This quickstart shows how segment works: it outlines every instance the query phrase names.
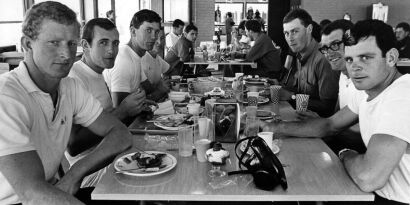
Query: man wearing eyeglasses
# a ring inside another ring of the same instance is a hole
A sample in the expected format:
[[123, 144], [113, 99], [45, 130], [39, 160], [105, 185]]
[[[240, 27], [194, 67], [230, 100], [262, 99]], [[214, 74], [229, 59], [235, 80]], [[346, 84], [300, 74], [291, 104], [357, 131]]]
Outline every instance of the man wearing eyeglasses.
[[312, 18], [304, 9], [294, 9], [285, 16], [283, 21], [284, 33], [287, 42], [290, 48], [297, 55], [296, 69], [292, 69], [294, 81], [285, 85], [286, 90], [283, 91], [283, 100], [290, 100], [291, 104], [294, 104], [294, 95], [299, 93], [311, 95], [310, 96], [308, 104], [308, 109], [318, 113], [322, 117], [326, 117], [331, 116], [334, 112], [334, 108], [337, 100], [339, 72], [332, 70], [328, 61], [318, 50], [319, 44], [312, 38], [313, 24]]
[[130, 29], [131, 37], [128, 43], [120, 48], [113, 69], [104, 71], [104, 76], [112, 94], [112, 98], [114, 106], [115, 107], [119, 106], [122, 101], [131, 93], [137, 92], [141, 88], [145, 90], [148, 99], [157, 101], [163, 98], [169, 90], [166, 86], [153, 86], [143, 71], [141, 61], [142, 63], [142, 58], [146, 53], [146, 51], [152, 50], [160, 32], [161, 17], [155, 12], [150, 10], [144, 9], [135, 13], [131, 21]]

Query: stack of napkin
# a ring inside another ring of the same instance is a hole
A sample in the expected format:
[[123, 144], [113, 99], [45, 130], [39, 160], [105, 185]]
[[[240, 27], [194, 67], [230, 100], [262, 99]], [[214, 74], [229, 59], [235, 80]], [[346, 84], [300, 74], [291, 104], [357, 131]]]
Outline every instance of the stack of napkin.
[[161, 115], [174, 114], [175, 112], [173, 105], [171, 100], [168, 100], [164, 102], [158, 104], [158, 109], [154, 111], [154, 115]]

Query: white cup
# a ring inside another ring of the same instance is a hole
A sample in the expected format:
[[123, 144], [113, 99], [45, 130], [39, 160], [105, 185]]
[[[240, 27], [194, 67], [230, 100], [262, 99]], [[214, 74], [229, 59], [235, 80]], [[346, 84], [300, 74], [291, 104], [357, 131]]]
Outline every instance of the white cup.
[[273, 132], [261, 132], [257, 134], [258, 136], [259, 137], [263, 139], [267, 144], [272, 151], [273, 147], [273, 144], [272, 146], [273, 140]]
[[199, 162], [205, 162], [207, 161], [206, 156], [206, 152], [210, 147], [210, 143], [212, 142], [208, 139], [202, 139], [195, 141], [194, 146], [195, 144], [197, 158]]
[[188, 111], [189, 114], [194, 115], [199, 115], [199, 111], [200, 105], [199, 103], [191, 103], [187, 105]]
[[211, 119], [210, 119], [206, 117], [202, 117], [198, 118], [199, 133], [199, 137], [202, 138], [206, 138], [208, 137]]

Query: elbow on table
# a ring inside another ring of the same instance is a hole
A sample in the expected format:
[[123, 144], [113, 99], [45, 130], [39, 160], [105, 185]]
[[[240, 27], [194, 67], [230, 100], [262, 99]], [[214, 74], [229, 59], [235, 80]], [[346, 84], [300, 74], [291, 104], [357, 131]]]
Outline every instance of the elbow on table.
[[365, 173], [358, 175], [358, 176], [356, 180], [355, 179], [356, 183], [361, 190], [365, 192], [373, 192], [382, 188], [387, 183], [387, 179], [382, 178], [382, 177], [367, 173]]

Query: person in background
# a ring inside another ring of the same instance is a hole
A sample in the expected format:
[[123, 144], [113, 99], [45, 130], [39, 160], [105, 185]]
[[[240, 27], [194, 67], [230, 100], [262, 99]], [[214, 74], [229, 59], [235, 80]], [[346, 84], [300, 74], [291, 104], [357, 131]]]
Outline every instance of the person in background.
[[254, 45], [249, 51], [246, 55], [246, 60], [252, 62], [257, 62], [257, 69], [246, 69], [245, 74], [248, 75], [258, 75], [261, 77], [265, 77], [277, 79], [280, 75], [282, 67], [280, 56], [280, 51], [274, 46], [270, 37], [261, 31], [261, 24], [256, 20], [250, 20], [245, 23], [246, 31], [246, 35], [253, 41], [255, 41]]
[[127, 44], [119, 48], [119, 52], [113, 68], [109, 70], [105, 70], [103, 74], [109, 88], [112, 94], [112, 98], [114, 106], [115, 107], [119, 106], [124, 99], [129, 95], [138, 91], [142, 88], [146, 94], [146, 98], [150, 100], [157, 101], [164, 98], [168, 93], [168, 89], [164, 87], [156, 87], [150, 83], [143, 71], [141, 63], [142, 62], [142, 58], [146, 53], [146, 51], [152, 50], [160, 32], [160, 27], [161, 17], [156, 12], [145, 9], [135, 13], [131, 20], [130, 27], [131, 38]]
[[351, 31], [352, 37], [346, 45], [344, 57], [349, 75], [357, 89], [366, 91], [367, 97], [360, 94], [353, 95], [347, 106], [329, 118], [319, 118], [297, 122], [278, 122], [262, 124], [264, 132], [270, 130], [278, 134], [301, 137], [324, 137], [341, 131], [353, 124], [359, 122], [362, 138], [368, 150], [362, 154], [350, 149], [344, 149], [339, 152], [339, 157], [350, 177], [362, 191], [375, 193], [375, 201], [367, 203], [380, 205], [405, 204], [410, 204], [410, 180], [410, 153], [409, 149], [410, 137], [410, 128], [408, 124], [410, 116], [409, 106], [410, 102], [410, 75], [401, 75], [395, 66], [398, 59], [398, 52], [395, 46], [395, 38], [392, 27], [379, 20], [366, 20], [357, 22]]
[[169, 50], [172, 46], [176, 44], [176, 43], [182, 35], [185, 24], [182, 20], [176, 18], [172, 24], [172, 31], [166, 35], [165, 42], [166, 40], [166, 51], [170, 51]]
[[[74, 63], [68, 76], [76, 79], [81, 82], [85, 89], [95, 97], [101, 104], [105, 112], [110, 113], [125, 124], [130, 124], [125, 120], [129, 117], [134, 117], [142, 111], [147, 108], [145, 102], [145, 95], [143, 91], [134, 93], [126, 97], [115, 110], [113, 107], [111, 96], [102, 74], [105, 69], [111, 69], [114, 65], [115, 59], [118, 53], [119, 37], [118, 31], [113, 23], [107, 19], [101, 18], [96, 18], [87, 22], [82, 29], [81, 42], [80, 42], [84, 52], [81, 60]], [[91, 152], [100, 143], [103, 138], [92, 133], [88, 128], [78, 124], [73, 124], [70, 137], [65, 155], [70, 165], [71, 166]], [[94, 187], [106, 170], [106, 167], [84, 178], [81, 187]]]
[[252, 7], [249, 7], [247, 13], [247, 15], [245, 20], [252, 20], [254, 17], [254, 12]]
[[[24, 59], [16, 69], [0, 76], [0, 126], [2, 130], [0, 137], [0, 204], [83, 204], [72, 195], [81, 193], [80, 185], [84, 177], [108, 165], [120, 153], [131, 147], [132, 137], [127, 128], [118, 120], [110, 114], [104, 112], [99, 102], [76, 80], [67, 76], [75, 60], [80, 29], [75, 12], [61, 3], [50, 1], [35, 4], [27, 11], [22, 26], [23, 36], [21, 40], [24, 51]], [[61, 178], [57, 178], [57, 171], [64, 156], [73, 123], [80, 124], [95, 134], [104, 137], [100, 145], [70, 168]]]
[[251, 46], [251, 40], [246, 34], [245, 23], [246, 25], [246, 20], [243, 21], [242, 20], [238, 26], [238, 30], [241, 37], [239, 41], [240, 45], [240, 49], [239, 50], [245, 49], [249, 49]]
[[114, 25], [115, 23], [115, 15], [113, 10], [110, 10], [106, 12], [106, 18], [110, 20]]
[[295, 94], [301, 93], [310, 95], [308, 105], [308, 109], [318, 113], [321, 117], [327, 117], [332, 115], [337, 101], [339, 72], [333, 71], [327, 59], [318, 51], [319, 45], [312, 36], [313, 26], [313, 21], [310, 15], [303, 9], [296, 9], [291, 11], [284, 17], [283, 24], [285, 38], [292, 52], [296, 53], [296, 67], [291, 69], [291, 74], [293, 78], [283, 85], [284, 89], [281, 90], [282, 100], [288, 100], [293, 105], [295, 105]]
[[184, 66], [183, 62], [189, 62], [195, 56], [195, 51], [193, 45], [197, 38], [198, 33], [198, 29], [194, 24], [190, 24], [185, 27], [183, 36], [179, 39], [177, 43], [171, 48], [165, 57], [165, 61], [170, 65], [170, 69], [165, 74], [169, 76], [176, 75], [182, 76], [187, 70], [189, 74], [192, 73], [189, 66]]
[[397, 48], [399, 52], [399, 58], [410, 58], [410, 39], [409, 35], [410, 31], [410, 26], [409, 24], [405, 22], [402, 22], [398, 24], [395, 29], [395, 34], [397, 41], [396, 49]]
[[322, 29], [326, 27], [326, 26], [332, 22], [333, 21], [331, 21], [328, 19], [325, 19], [321, 20], [319, 24]]
[[227, 38], [226, 39], [227, 44], [228, 46], [231, 42], [231, 41], [232, 35], [231, 37], [232, 28], [235, 24], [235, 23], [232, 18], [232, 14], [231, 12], [227, 12], [226, 17], [225, 23], [226, 33]]
[[219, 8], [220, 8], [219, 5], [217, 5], [217, 9], [215, 11], [215, 22], [216, 22], [220, 23], [222, 19], [221, 18], [221, 12]]
[[256, 10], [254, 18], [254, 20], [256, 20], [261, 24], [261, 28], [262, 32], [265, 32], [265, 20], [260, 16], [260, 12], [257, 10]]
[[141, 61], [142, 68], [147, 78], [154, 87], [158, 87], [160, 90], [163, 87], [169, 90], [170, 88], [170, 83], [169, 79], [162, 76], [170, 67], [168, 63], [162, 58], [160, 54], [163, 53], [165, 44], [164, 39], [165, 36], [164, 31], [164, 27], [161, 27], [161, 30], [156, 41], [153, 49], [147, 52], [142, 58], [142, 63]]

